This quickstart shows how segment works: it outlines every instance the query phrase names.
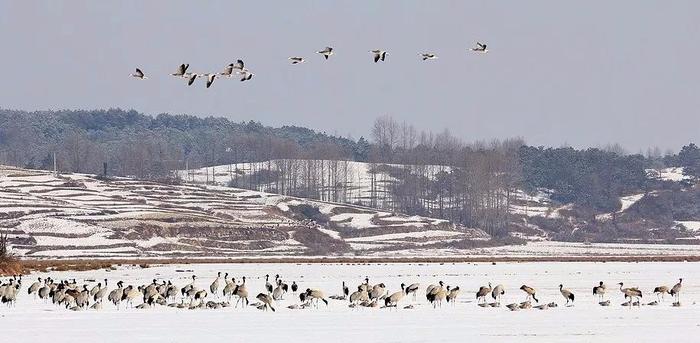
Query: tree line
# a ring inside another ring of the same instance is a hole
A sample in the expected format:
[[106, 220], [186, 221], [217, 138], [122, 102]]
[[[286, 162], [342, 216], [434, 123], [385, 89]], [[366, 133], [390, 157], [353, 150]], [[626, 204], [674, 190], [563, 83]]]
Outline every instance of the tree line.
[[[269, 127], [253, 121], [238, 123], [222, 118], [164, 114], [149, 116], [133, 111], [111, 109], [92, 111], [57, 111], [31, 112], [0, 110], [0, 163], [29, 168], [52, 170], [55, 153], [59, 171], [127, 176], [145, 179], [177, 181], [177, 170], [192, 169], [218, 165], [231, 165], [226, 172], [232, 186], [323, 200], [352, 203], [393, 211], [444, 218], [471, 227], [480, 227], [495, 235], [506, 233], [513, 218], [510, 209], [516, 189], [532, 191], [545, 188], [552, 191], [552, 199], [602, 212], [613, 211], [620, 207], [619, 196], [648, 189], [650, 185], [645, 169], [672, 166], [684, 167], [688, 175], [700, 176], [700, 149], [692, 142], [677, 153], [662, 154], [656, 149], [643, 154], [627, 154], [618, 147], [579, 149], [528, 146], [522, 139], [495, 140], [488, 142], [465, 143], [446, 130], [438, 133], [418, 130], [411, 125], [386, 116], [378, 118], [372, 125], [369, 139], [340, 137], [297, 126]], [[352, 161], [365, 162], [366, 171], [353, 167]]]

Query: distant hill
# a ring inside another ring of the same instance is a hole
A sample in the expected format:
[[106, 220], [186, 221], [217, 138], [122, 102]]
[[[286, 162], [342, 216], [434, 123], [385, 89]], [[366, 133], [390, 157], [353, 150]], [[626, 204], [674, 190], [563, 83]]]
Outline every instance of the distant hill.
[[[371, 139], [349, 139], [295, 126], [269, 127], [253, 121], [236, 123], [224, 118], [163, 114], [151, 117], [134, 111], [111, 109], [88, 111], [55, 111], [31, 112], [0, 110], [0, 163], [28, 169], [52, 170], [55, 158], [59, 172], [114, 176], [168, 184], [184, 177], [178, 170], [195, 170], [204, 177], [200, 182], [220, 182], [219, 172], [230, 179], [225, 185], [301, 198], [357, 204], [383, 211], [443, 219], [460, 226], [478, 228], [499, 239], [534, 236], [577, 241], [614, 241], [630, 239], [641, 241], [671, 241], [692, 236], [687, 227], [699, 219], [693, 208], [700, 208], [696, 196], [700, 174], [700, 148], [691, 142], [676, 153], [651, 149], [645, 155], [625, 153], [620, 147], [577, 149], [566, 147], [555, 148], [530, 146], [518, 139], [467, 144], [447, 131], [438, 133], [417, 130], [409, 124], [383, 116], [370, 125]], [[559, 217], [530, 216], [533, 207], [544, 213], [567, 213]], [[676, 175], [674, 180], [664, 179], [664, 173]]]

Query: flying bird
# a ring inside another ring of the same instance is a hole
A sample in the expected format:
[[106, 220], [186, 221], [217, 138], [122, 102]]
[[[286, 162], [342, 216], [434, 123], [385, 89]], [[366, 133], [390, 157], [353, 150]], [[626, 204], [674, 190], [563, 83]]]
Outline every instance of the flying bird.
[[240, 82], [241, 80], [241, 82], [249, 80], [255, 75], [247, 69], [243, 69], [239, 73], [241, 76]]
[[323, 55], [326, 60], [328, 60], [329, 56], [333, 55], [333, 48], [331, 47], [326, 47], [325, 49], [317, 52], [318, 53]]
[[199, 75], [195, 73], [187, 73], [182, 76], [188, 78], [188, 86], [191, 86], [196, 79], [197, 77], [198, 79]]
[[478, 42], [477, 41], [476, 46], [477, 47], [471, 48], [472, 51], [480, 53], [486, 53], [488, 52], [487, 45], [483, 43]]
[[207, 78], [206, 88], [210, 88], [211, 84], [212, 85], [217, 74], [213, 73], [209, 73], [211, 74], [204, 74], [208, 77]]
[[245, 70], [244, 69], [244, 62], [240, 59], [239, 58], [235, 64], [234, 64], [233, 68], [239, 71]]
[[187, 70], [189, 66], [189, 64], [181, 64], [175, 73], [171, 74], [173, 76], [182, 77], [186, 77], [185, 75]]
[[233, 73], [234, 68], [234, 64], [232, 63], [231, 63], [224, 68], [223, 72], [218, 75], [220, 75], [228, 77], [232, 77], [231, 76]]
[[378, 50], [371, 50], [370, 52], [374, 54], [374, 61], [376, 64], [379, 60], [384, 61], [387, 53], [386, 51]]
[[147, 79], [147, 78], [142, 71], [138, 68], [136, 68], [135, 73], [131, 74], [130, 76], [135, 78], [142, 79]]
[[438, 57], [438, 56], [432, 53], [422, 53], [421, 56], [423, 61], [428, 60], [437, 59]]
[[289, 59], [291, 62], [291, 64], [296, 64], [303, 63], [305, 61], [303, 57], [289, 57]]

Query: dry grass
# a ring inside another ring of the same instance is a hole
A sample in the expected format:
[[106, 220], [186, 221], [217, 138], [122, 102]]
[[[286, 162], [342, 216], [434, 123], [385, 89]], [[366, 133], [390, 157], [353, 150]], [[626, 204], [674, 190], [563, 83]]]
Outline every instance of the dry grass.
[[0, 275], [14, 275], [23, 273], [23, 267], [16, 257], [9, 251], [8, 238], [8, 234], [5, 232], [0, 232]]

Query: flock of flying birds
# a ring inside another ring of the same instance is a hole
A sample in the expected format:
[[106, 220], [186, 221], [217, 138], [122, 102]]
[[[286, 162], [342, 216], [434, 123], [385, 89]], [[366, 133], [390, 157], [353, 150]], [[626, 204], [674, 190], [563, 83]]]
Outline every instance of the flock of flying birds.
[[[239, 58], [236, 63], [231, 63], [225, 67], [221, 73], [198, 73], [188, 72], [189, 64], [181, 64], [178, 68], [176, 72], [170, 75], [183, 78], [187, 80], [187, 85], [191, 86], [197, 78], [203, 77], [207, 77], [206, 88], [211, 87], [215, 79], [220, 76], [229, 78], [235, 75], [240, 77], [239, 81], [250, 81], [255, 74], [245, 67], [244, 62]], [[373, 56], [374, 63], [386, 60], [387, 51], [378, 49], [369, 51]], [[477, 53], [488, 53], [487, 45], [480, 42], [476, 42], [476, 46], [470, 50]], [[316, 52], [328, 60], [334, 53], [333, 47], [326, 47], [322, 50]], [[437, 59], [438, 55], [428, 52], [419, 54], [423, 61]], [[136, 68], [135, 73], [131, 74], [132, 77], [143, 80], [148, 78], [140, 68]], [[293, 56], [288, 58], [293, 66], [305, 62], [304, 57]]]

